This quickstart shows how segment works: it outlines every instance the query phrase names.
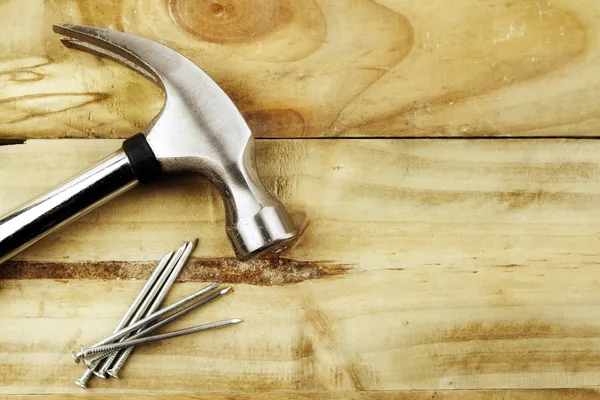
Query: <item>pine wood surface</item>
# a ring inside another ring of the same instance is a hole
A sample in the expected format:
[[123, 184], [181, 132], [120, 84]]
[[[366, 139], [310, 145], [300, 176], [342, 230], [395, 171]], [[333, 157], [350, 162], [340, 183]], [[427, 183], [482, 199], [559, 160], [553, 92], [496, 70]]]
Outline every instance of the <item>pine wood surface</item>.
[[[287, 204], [303, 233], [289, 252], [247, 263], [235, 262], [223, 231], [223, 212], [219, 197], [202, 181], [192, 176], [133, 190], [46, 239], [2, 266], [0, 353], [3, 393], [78, 392], [72, 381], [82, 370], [71, 361], [69, 351], [104, 335], [118, 321], [158, 258], [183, 240], [198, 235], [201, 241], [171, 298], [179, 298], [214, 280], [233, 284], [235, 293], [178, 323], [175, 328], [231, 317], [242, 317], [246, 322], [233, 328], [192, 336], [138, 350], [123, 371], [123, 381], [95, 381], [90, 384], [103, 393], [140, 390], [197, 392], [332, 391], [571, 388], [594, 387], [600, 370], [597, 261], [600, 176], [597, 158], [600, 145], [596, 140], [302, 140], [258, 141], [257, 158], [267, 186]], [[23, 145], [0, 146], [0, 193], [6, 209], [56, 184], [119, 146], [119, 140], [58, 140], [30, 140]]]
[[567, 136], [597, 136], [600, 124], [598, 87], [600, 6], [595, 0], [481, 0], [415, 2], [410, 0], [354, 0], [344, 1], [302, 0], [173, 0], [140, 2], [135, 0], [77, 1], [8, 0], [0, 3], [0, 53], [0, 138], [95, 137], [107, 138], [126, 137], [138, 132], [159, 112], [163, 99], [159, 90], [139, 76], [116, 63], [64, 48], [50, 27], [53, 23], [64, 22], [116, 29], [155, 39], [183, 53], [199, 65], [225, 89], [245, 115], [258, 136], [286, 138], [296, 137]]
[[70, 359], [70, 352], [111, 332], [162, 254], [197, 236], [200, 242], [169, 298], [171, 302], [214, 281], [233, 286], [233, 293], [176, 323], [169, 330], [231, 317], [244, 318], [242, 325], [137, 349], [118, 380], [92, 380], [86, 395], [95, 398], [148, 397], [152, 398], [303, 399], [597, 399], [600, 378], [599, 255], [600, 227], [599, 97], [598, 88], [600, 3], [592, 0], [434, 0], [426, 2], [403, 0], [248, 0], [80, 1], [4, 0], [0, 4], [0, 215], [40, 194], [118, 149], [123, 139], [142, 130], [161, 108], [164, 95], [146, 79], [116, 63], [64, 48], [50, 27], [56, 22], [91, 25], [143, 35], [178, 50], [203, 68], [232, 98], [257, 136], [257, 161], [266, 185], [287, 207], [300, 231], [299, 240], [285, 253], [242, 263], [235, 259], [224, 231], [224, 213], [220, 196], [199, 176], [182, 176], [135, 189], [50, 236], [0, 267], [0, 395], [10, 399], [28, 398], [67, 399], [83, 395], [73, 382], [84, 371]]

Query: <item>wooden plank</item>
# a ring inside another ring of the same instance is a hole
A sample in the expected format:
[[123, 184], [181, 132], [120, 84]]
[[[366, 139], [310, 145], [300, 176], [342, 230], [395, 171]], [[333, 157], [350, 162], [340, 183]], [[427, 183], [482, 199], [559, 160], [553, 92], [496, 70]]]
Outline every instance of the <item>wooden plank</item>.
[[[600, 321], [597, 310], [600, 299], [596, 266], [567, 269], [528, 267], [515, 272], [491, 268], [475, 274], [444, 267], [418, 270], [351, 273], [341, 278], [317, 280], [291, 285], [265, 287], [235, 284], [235, 293], [175, 323], [172, 330], [233, 317], [243, 318], [245, 322], [235, 327], [181, 338], [137, 349], [118, 380], [92, 380], [90, 386], [102, 392], [171, 391], [190, 392], [238, 390], [242, 392], [281, 391], [338, 391], [389, 390], [578, 388], [596, 385], [600, 375]], [[102, 281], [2, 280], [0, 322], [0, 393], [76, 393], [81, 390], [72, 383], [84, 370], [74, 363], [69, 353], [83, 344], [93, 342], [110, 333], [143, 283], [139, 281]], [[182, 297], [206, 285], [202, 281], [176, 284], [169, 302]]]
[[599, 40], [600, 4], [594, 0], [519, 1], [487, 0], [415, 2], [411, 0], [347, 1], [306, 0], [225, 2], [181, 0], [141, 2], [134, 0], [45, 2], [41, 0], [7, 0], [0, 3], [0, 50], [4, 56], [0, 66], [0, 138], [83, 137], [127, 137], [143, 128], [161, 107], [161, 93], [142, 78], [113, 63], [63, 48], [50, 26], [55, 22], [72, 22], [122, 30], [155, 39], [182, 52], [206, 70], [229, 93], [260, 137], [370, 136], [597, 136], [599, 131]]
[[[219, 198], [201, 181], [186, 177], [135, 190], [40, 243], [0, 268], [0, 394], [78, 392], [72, 382], [82, 371], [70, 358], [70, 350], [110, 332], [140, 287], [154, 260], [189, 237], [200, 236], [200, 244], [185, 276], [174, 289], [171, 300], [193, 292], [209, 281], [235, 282], [235, 293], [178, 323], [176, 328], [231, 317], [241, 317], [246, 321], [237, 327], [184, 338], [137, 350], [120, 381], [93, 381], [99, 392], [172, 391], [192, 392], [215, 391], [319, 391], [576, 388], [597, 385], [600, 372], [600, 334], [598, 260], [600, 169], [598, 165], [598, 140], [541, 140], [463, 141], [441, 140], [270, 140], [257, 142], [259, 166], [267, 185], [288, 205], [303, 233], [294, 248], [284, 255], [246, 263], [235, 262], [223, 231], [223, 213]], [[0, 197], [6, 210], [58, 182], [119, 146], [118, 141], [30, 140], [22, 145], [0, 146]]]
[[[600, 246], [600, 142], [593, 140], [482, 140], [474, 141], [432, 140], [403, 141], [387, 140], [271, 140], [257, 142], [257, 162], [266, 185], [289, 209], [301, 233], [298, 241], [285, 257], [301, 262], [348, 264], [366, 270], [385, 268], [424, 268], [441, 265], [468, 269], [486, 266], [514, 267], [554, 265], [564, 267], [596, 265]], [[86, 216], [16, 258], [31, 261], [143, 261], [160, 259], [166, 249], [175, 248], [185, 239], [200, 237], [200, 244], [193, 255], [203, 259], [231, 258], [233, 253], [224, 231], [224, 213], [220, 196], [200, 177], [186, 176], [163, 181], [149, 187], [139, 187]], [[120, 141], [30, 140], [25, 145], [0, 146], [0, 213], [4, 213], [59, 183], [118, 148]]]
[[[341, 399], [361, 400], [365, 399], [380, 400], [388, 399], [405, 400], [453, 400], [457, 399], [466, 400], [553, 400], [557, 399], [566, 400], [575, 399], [579, 400], [598, 399], [599, 395], [598, 391], [591, 389], [583, 389], [575, 390], [565, 389], [563, 390], [479, 390], [463, 391], [457, 390], [435, 391], [382, 391], [348, 392], [299, 392], [249, 393], [241, 393], [231, 392], [223, 393], [171, 394], [164, 394], [156, 395], [152, 394], [134, 395], [128, 394], [126, 398], [134, 400], [140, 399], [157, 400], [161, 399], [204, 400], [208, 399], [221, 400], [258, 400], [287, 399], [300, 400], [317, 398], [334, 400]], [[80, 398], [80, 396], [72, 394], [58, 394], [38, 396], [46, 400], [63, 400]], [[120, 399], [121, 394], [100, 394], [96, 392], [85, 397], [95, 399]], [[26, 400], [32, 397], [14, 395], [0, 397], [11, 400]]]

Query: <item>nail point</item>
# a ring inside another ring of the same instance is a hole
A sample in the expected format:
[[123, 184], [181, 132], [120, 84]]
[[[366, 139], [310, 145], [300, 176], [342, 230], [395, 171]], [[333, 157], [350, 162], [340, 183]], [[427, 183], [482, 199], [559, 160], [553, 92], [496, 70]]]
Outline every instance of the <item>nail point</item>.
[[223, 289], [219, 292], [222, 294], [225, 294], [232, 289], [231, 287], [227, 287]]

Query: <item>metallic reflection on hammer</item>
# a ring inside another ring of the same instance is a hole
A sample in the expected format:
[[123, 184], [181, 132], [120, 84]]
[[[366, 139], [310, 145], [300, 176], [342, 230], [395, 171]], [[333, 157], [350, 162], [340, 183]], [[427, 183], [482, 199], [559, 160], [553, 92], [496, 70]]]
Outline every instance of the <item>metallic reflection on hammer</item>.
[[214, 184], [223, 197], [226, 213], [226, 230], [237, 257], [246, 260], [264, 252], [281, 249], [296, 236], [296, 230], [285, 207], [267, 191], [261, 182], [255, 166], [253, 136], [248, 126], [234, 104], [216, 83], [197, 66], [182, 55], [152, 40], [121, 32], [90, 27], [55, 23], [54, 31], [67, 37], [61, 41], [69, 47], [112, 59], [138, 72], [161, 87], [166, 92], [166, 100], [162, 110], [143, 132], [125, 141], [123, 148], [68, 182], [10, 213], [0, 219], [0, 263], [19, 253], [45, 236], [138, 184], [151, 182], [164, 173], [191, 171], [201, 174]]

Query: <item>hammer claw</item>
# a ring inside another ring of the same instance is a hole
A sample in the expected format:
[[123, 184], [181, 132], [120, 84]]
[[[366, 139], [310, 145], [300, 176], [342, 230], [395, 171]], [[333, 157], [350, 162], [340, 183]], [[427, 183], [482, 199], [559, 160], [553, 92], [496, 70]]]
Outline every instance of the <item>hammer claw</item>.
[[61, 38], [61, 42], [68, 48], [82, 51], [101, 57], [110, 59], [128, 67], [150, 80], [156, 84], [160, 84], [156, 78], [152, 73], [126, 58], [105, 48], [99, 47], [87, 42], [72, 38]]
[[116, 61], [134, 70], [152, 81], [156, 84], [161, 84], [153, 68], [129, 48], [134, 43], [130, 43], [131, 38], [148, 40], [131, 35], [115, 32], [121, 40], [117, 40], [111, 35], [111, 31], [84, 26], [79, 26], [67, 24], [53, 24], [53, 31], [64, 36], [61, 41], [66, 47], [79, 50]]

